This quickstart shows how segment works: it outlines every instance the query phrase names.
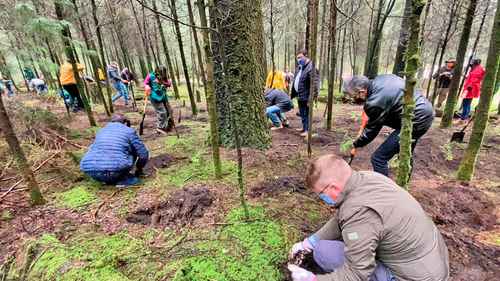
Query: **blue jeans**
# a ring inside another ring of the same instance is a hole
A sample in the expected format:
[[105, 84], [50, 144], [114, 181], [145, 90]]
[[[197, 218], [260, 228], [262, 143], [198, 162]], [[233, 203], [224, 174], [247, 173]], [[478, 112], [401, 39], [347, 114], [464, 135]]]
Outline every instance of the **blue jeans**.
[[[373, 154], [371, 158], [371, 161], [374, 171], [382, 174], [388, 177], [389, 173], [389, 168], [388, 163], [391, 158], [395, 155], [399, 153], [400, 147], [400, 130], [394, 130], [388, 137], [377, 149]], [[412, 155], [419, 138], [427, 131], [422, 132], [413, 132], [412, 137], [412, 145], [411, 143]], [[413, 166], [413, 161], [411, 163]]]
[[469, 98], [464, 98], [462, 102], [462, 110], [461, 119], [463, 120], [467, 120], [469, 117], [471, 110], [471, 104], [473, 99]]
[[133, 176], [130, 174], [130, 170], [124, 170], [122, 171], [97, 171], [85, 172], [87, 175], [97, 181], [107, 184], [111, 185], [123, 180], [128, 179], [126, 178]]
[[[340, 241], [332, 240], [319, 240], [315, 246], [313, 252], [313, 256], [315, 261], [324, 271], [328, 272], [332, 272], [336, 269], [342, 266], [345, 260], [344, 243]], [[387, 267], [380, 262], [377, 261], [376, 267], [369, 279], [369, 281], [395, 281], [395, 278]]]
[[10, 97], [14, 96], [15, 92], [14, 93], [14, 88], [13, 84], [11, 80], [9, 80], [5, 83], [6, 85], [7, 90], [8, 94], [7, 92], [8, 97]]
[[299, 113], [301, 118], [303, 131], [308, 131], [309, 119], [309, 108], [308, 101], [303, 101], [299, 100], [298, 103], [299, 109]]
[[281, 110], [277, 105], [273, 105], [266, 108], [266, 114], [267, 116], [272, 122], [275, 127], [280, 127], [281, 125], [280, 114], [281, 116]]
[[118, 99], [123, 96], [126, 105], [128, 105], [128, 101], [129, 99], [128, 94], [128, 90], [124, 83], [121, 81], [117, 81], [113, 83], [113, 87], [116, 89], [117, 93], [112, 98], [112, 102], [114, 102]]

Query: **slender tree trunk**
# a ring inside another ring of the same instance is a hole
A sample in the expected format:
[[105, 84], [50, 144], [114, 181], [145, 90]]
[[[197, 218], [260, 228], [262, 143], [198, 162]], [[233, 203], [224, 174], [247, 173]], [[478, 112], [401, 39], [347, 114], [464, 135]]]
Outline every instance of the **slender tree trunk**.
[[429, 99], [430, 93], [430, 89], [432, 82], [432, 78], [438, 54], [439, 54], [440, 44], [440, 42], [438, 42], [436, 46], [435, 52], [433, 58], [432, 64], [430, 70], [428, 78], [428, 82], [426, 92], [426, 98]]
[[178, 20], [177, 12], [176, 7], [176, 3], [175, 5], [176, 0], [170, 0], [172, 15], [175, 21], [174, 24], [177, 39], [179, 47], [180, 54], [187, 88], [191, 106], [193, 116], [196, 116], [198, 113], [197, 107], [193, 90], [190, 83], [190, 79], [188, 71], [188, 68], [183, 47], [182, 37], [179, 24], [177, 20]]
[[409, 18], [411, 13], [412, 3], [413, 0], [406, 0], [403, 14], [403, 18], [401, 24], [400, 33], [396, 53], [394, 65], [392, 73], [401, 77], [405, 76], [402, 73], [405, 68], [405, 55], [408, 45], [408, 40], [410, 35], [409, 24]]
[[469, 144], [461, 161], [459, 167], [457, 174], [457, 178], [460, 180], [469, 181], [472, 179], [477, 158], [484, 139], [484, 135], [488, 124], [490, 107], [495, 93], [495, 81], [498, 77], [499, 70], [500, 46], [500, 1], [498, 1], [493, 28], [491, 34], [486, 67], [487, 71], [481, 88], [482, 93], [475, 116], [475, 119], [470, 139]]
[[[65, 46], [65, 53], [68, 60], [72, 65], [74, 77], [77, 83], [77, 87], [81, 97], [85, 110], [87, 114], [90, 126], [95, 126], [97, 125], [93, 115], [93, 113], [88, 100], [84, 93], [84, 86], [79, 74], [77, 66], [77, 62], [74, 55], [72, 46], [71, 41], [71, 35], [70, 30], [68, 25], [64, 25], [61, 32], [63, 41]], [[64, 20], [63, 13], [63, 9], [59, 1], [57, 0], [54, 1], [57, 18], [60, 21]]]
[[[140, 23], [135, 7], [133, 3], [133, 0], [129, 0], [129, 3], [132, 9], [132, 12], [140, 34], [141, 36], [143, 49], [145, 53], [146, 59], [146, 63], [148, 70], [144, 72], [144, 77], [146, 76], [149, 71], [153, 69], [151, 62], [152, 61], [151, 56], [149, 52], [149, 48], [147, 44], [147, 39]], [[157, 1], [153, 1], [153, 7], [155, 7]], [[175, 85], [174, 87], [174, 91], [177, 85], [173, 83]], [[171, 74], [170, 72], [170, 76], [174, 76]]]
[[327, 50], [328, 40], [325, 40], [325, 33], [326, 33], [325, 29], [327, 29], [326, 22], [326, 18], [327, 4], [329, 0], [322, 0], [322, 9], [321, 22], [320, 27], [321, 25], [320, 34], [320, 50], [319, 63], [320, 67], [321, 75], [322, 78], [327, 76], [327, 72], [325, 72], [326, 67], [325, 67], [328, 63], [326, 56]]
[[336, 33], [336, 25], [337, 15], [336, 4], [336, 0], [331, 0], [330, 13], [330, 30], [329, 28], [330, 36], [330, 61], [328, 81], [328, 92], [327, 111], [326, 130], [332, 130], [333, 109], [334, 89], [335, 74], [336, 64], [336, 58], [334, 54], [336, 53], [335, 37]]
[[465, 19], [464, 26], [461, 36], [457, 54], [457, 64], [454, 69], [449, 92], [444, 110], [442, 119], [440, 125], [441, 128], [446, 128], [451, 126], [454, 112], [457, 101], [458, 88], [462, 72], [463, 65], [468, 44], [473, 20], [478, 0], [470, 0]]
[[22, 175], [24, 180], [26, 183], [30, 192], [30, 199], [32, 205], [40, 205], [45, 202], [37, 183], [33, 172], [28, 162], [16, 136], [10, 120], [5, 108], [3, 101], [2, 95], [0, 95], [0, 128], [2, 128], [5, 138], [7, 142], [17, 164], [17, 167]]
[[399, 169], [398, 170], [397, 181], [398, 185], [407, 189], [411, 171], [411, 162], [412, 152], [411, 148], [412, 144], [413, 118], [414, 116], [415, 102], [413, 97], [416, 83], [417, 83], [417, 73], [421, 63], [421, 51], [419, 46], [420, 40], [420, 17], [425, 5], [426, 0], [412, 0], [411, 2], [409, 22], [410, 35], [407, 50], [405, 55], [406, 61], [405, 68], [406, 84], [403, 99], [403, 107], [402, 126], [400, 136]]
[[[214, 73], [220, 136], [221, 143], [225, 146], [231, 147], [235, 146], [232, 126], [236, 123], [241, 135], [242, 147], [267, 148], [270, 143], [270, 137], [264, 110], [264, 99], [262, 93], [262, 87], [264, 83], [263, 70], [261, 64], [263, 45], [261, 0], [249, 1], [217, 0], [211, 16], [210, 22], [217, 25], [217, 32], [212, 33], [212, 50], [216, 55], [214, 59]], [[226, 82], [231, 86], [225, 91], [224, 86]], [[222, 56], [223, 50], [227, 50], [226, 56]], [[228, 15], [225, 11], [232, 11]], [[227, 73], [222, 72], [225, 68]], [[236, 121], [231, 123], [231, 119]]]
[[[343, 28], [342, 37], [342, 47], [340, 51], [340, 58], [341, 56], [339, 67], [339, 71], [338, 80], [339, 82], [338, 89], [340, 93], [342, 90], [342, 78], [343, 72], [344, 60], [346, 36], [346, 27]], [[340, 33], [339, 34], [340, 36]]]
[[273, 8], [273, 0], [269, 0], [270, 2], [270, 32], [271, 50], [271, 81], [270, 86], [272, 89], [273, 85], [276, 65], [275, 60], [275, 49], [274, 32], [274, 28], [273, 17], [274, 13]]
[[[206, 14], [205, 4], [204, 0], [198, 0], [197, 3], [201, 26], [205, 29], [202, 30], [203, 46], [206, 63], [206, 76], [204, 75], [205, 71], [202, 70], [205, 88], [205, 96], [207, 105], [207, 109], [209, 117], [210, 135], [211, 146], [215, 177], [218, 179], [222, 178], [221, 162], [220, 157], [220, 151], [219, 147], [220, 145], [217, 124], [217, 114], [215, 97], [214, 76], [214, 70], [213, 55], [210, 46], [210, 38], [208, 29], [208, 22]], [[210, 7], [213, 8], [213, 3], [210, 3]]]
[[[159, 30], [161, 40], [169, 72], [169, 74], [171, 78], [174, 91], [175, 98], [178, 99], [180, 98], [178, 87], [178, 80], [176, 80], [175, 73], [173, 67], [171, 58], [170, 53], [168, 49], [168, 45], [165, 36], [162, 24], [158, 13], [155, 13], [155, 17]], [[157, 11], [156, 0], [153, 0], [153, 8], [156, 12]]]
[[94, 25], [96, 29], [96, 33], [98, 41], [99, 49], [101, 57], [101, 61], [102, 71], [106, 79], [106, 84], [107, 96], [108, 102], [107, 102], [109, 109], [110, 113], [114, 113], [114, 110], [112, 102], [112, 91], [110, 86], [109, 81], [107, 81], [106, 69], [105, 68], [107, 64], [106, 61], [105, 56], [105, 52], [101, 31], [101, 26], [98, 19], [97, 14], [97, 8], [96, 1], [94, 0], [90, 0], [92, 9], [92, 18], [93, 16]]
[[312, 70], [310, 76], [310, 90], [308, 102], [309, 109], [309, 113], [307, 143], [307, 150], [309, 159], [312, 155], [312, 139], [313, 123], [315, 95], [316, 92], [319, 91], [315, 82], [317, 78], [316, 75], [320, 75], [316, 71], [317, 52], [318, 18], [318, 14], [319, 0], [308, 0], [308, 9], [310, 12], [310, 16], [309, 20], [307, 24], [309, 28], [309, 48], [308, 50], [310, 57], [312, 65]]
[[[93, 72], [97, 87], [98, 94], [99, 98], [103, 104], [106, 113], [108, 117], [112, 115], [111, 114], [105, 100], [101, 84], [99, 81], [99, 76], [98, 69], [103, 67], [100, 64], [99, 60], [96, 56], [92, 55], [90, 59], [93, 68]], [[79, 14], [78, 4], [76, 0], [71, 0], [75, 8], [75, 12], [78, 18], [82, 35], [86, 44], [87, 48], [92, 51], [96, 51], [94, 43], [90, 40], [86, 29], [83, 23], [82, 17]]]
[[204, 91], [206, 97], [206, 84], [205, 67], [204, 69], [202, 54], [198, 37], [198, 33], [195, 27], [193, 27], [197, 24], [195, 23], [191, 0], [185, 0], [187, 1], [189, 20], [190, 18], [190, 23], [192, 26], [192, 31], [194, 43], [196, 50], [196, 55], [197, 57], [199, 70], [203, 85]]

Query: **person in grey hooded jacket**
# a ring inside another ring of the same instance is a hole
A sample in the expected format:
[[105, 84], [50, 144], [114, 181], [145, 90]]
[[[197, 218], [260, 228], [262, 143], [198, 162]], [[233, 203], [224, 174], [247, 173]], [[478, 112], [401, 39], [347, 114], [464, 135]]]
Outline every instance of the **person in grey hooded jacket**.
[[123, 97], [125, 102], [125, 105], [129, 105], [128, 104], [129, 99], [127, 86], [124, 84], [124, 80], [122, 80], [120, 71], [116, 62], [112, 62], [108, 65], [107, 70], [107, 76], [108, 74], [109, 81], [113, 86], [117, 92], [112, 98], [113, 103], [121, 97]]

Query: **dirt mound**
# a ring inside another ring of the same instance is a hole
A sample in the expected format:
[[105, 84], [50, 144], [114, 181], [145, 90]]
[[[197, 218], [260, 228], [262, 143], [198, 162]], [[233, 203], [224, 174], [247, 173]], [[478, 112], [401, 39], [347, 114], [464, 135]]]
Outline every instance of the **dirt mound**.
[[144, 168], [144, 171], [145, 175], [150, 176], [155, 174], [157, 169], [165, 168], [169, 166], [174, 162], [176, 161], [176, 158], [168, 154], [162, 154], [157, 156], [150, 158], [148, 162]]
[[259, 197], [265, 195], [276, 195], [276, 194], [288, 191], [289, 192], [306, 192], [306, 186], [303, 178], [297, 177], [287, 176], [283, 176], [285, 177], [280, 177], [276, 179], [272, 179], [262, 182], [256, 186], [251, 189], [248, 195], [253, 198]]
[[172, 193], [170, 197], [165, 201], [157, 205], [136, 210], [125, 219], [130, 223], [158, 226], [182, 226], [191, 223], [195, 218], [199, 218], [203, 216], [206, 208], [208, 208], [212, 203], [214, 199], [210, 191], [204, 187], [199, 187], [197, 188], [185, 188]]
[[467, 280], [492, 280], [492, 277], [499, 273], [500, 263], [500, 247], [485, 244], [477, 241], [476, 237], [479, 231], [492, 230], [496, 225], [495, 204], [490, 200], [477, 188], [457, 184], [444, 186], [435, 189], [431, 188], [419, 189], [412, 193], [431, 217], [439, 228], [445, 239], [449, 250], [452, 280], [458, 281]]

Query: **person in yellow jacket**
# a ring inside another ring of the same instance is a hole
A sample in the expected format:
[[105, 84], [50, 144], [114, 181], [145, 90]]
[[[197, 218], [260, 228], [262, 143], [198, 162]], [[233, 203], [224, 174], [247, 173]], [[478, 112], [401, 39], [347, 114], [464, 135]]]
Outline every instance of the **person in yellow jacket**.
[[285, 79], [285, 75], [282, 71], [276, 70], [274, 72], [274, 78], [273, 75], [273, 71], [270, 71], [267, 76], [265, 85], [266, 89], [274, 89], [281, 90], [286, 92], [287, 86], [288, 86]]
[[[68, 92], [76, 104], [73, 105], [73, 111], [75, 112], [84, 108], [84, 105], [82, 100], [78, 89], [77, 84], [73, 71], [72, 64], [68, 62], [64, 62], [60, 67], [60, 81], [62, 86], [64, 90]], [[82, 64], [77, 64], [77, 68], [80, 74], [84, 69], [84, 67]]]

